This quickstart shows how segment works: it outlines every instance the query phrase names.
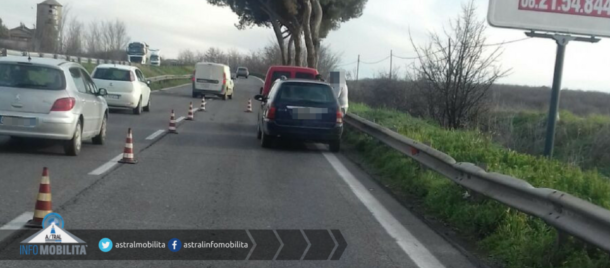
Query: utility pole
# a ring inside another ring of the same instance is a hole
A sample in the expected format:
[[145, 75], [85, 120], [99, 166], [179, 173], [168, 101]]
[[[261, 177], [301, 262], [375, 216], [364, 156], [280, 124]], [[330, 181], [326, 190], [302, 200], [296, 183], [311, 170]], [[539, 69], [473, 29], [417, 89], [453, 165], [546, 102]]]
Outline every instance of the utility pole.
[[359, 82], [359, 75], [360, 59], [360, 55], [358, 55], [357, 65], [356, 76], [356, 85], [358, 89], [360, 89]]
[[357, 83], [359, 80], [359, 73], [360, 59], [360, 55], [358, 55], [357, 67], [356, 78]]
[[389, 79], [392, 80], [392, 76], [393, 62], [393, 50], [391, 50], [390, 61], [390, 66]]

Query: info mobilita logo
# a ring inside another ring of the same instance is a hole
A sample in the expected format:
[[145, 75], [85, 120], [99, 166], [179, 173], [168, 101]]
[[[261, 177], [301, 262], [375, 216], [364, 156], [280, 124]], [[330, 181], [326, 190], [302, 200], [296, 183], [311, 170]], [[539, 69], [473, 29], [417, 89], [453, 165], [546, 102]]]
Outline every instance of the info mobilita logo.
[[40, 231], [21, 242], [20, 249], [20, 255], [86, 255], [86, 242], [63, 229], [64, 225], [63, 217], [56, 213], [49, 213], [42, 221], [43, 230]]

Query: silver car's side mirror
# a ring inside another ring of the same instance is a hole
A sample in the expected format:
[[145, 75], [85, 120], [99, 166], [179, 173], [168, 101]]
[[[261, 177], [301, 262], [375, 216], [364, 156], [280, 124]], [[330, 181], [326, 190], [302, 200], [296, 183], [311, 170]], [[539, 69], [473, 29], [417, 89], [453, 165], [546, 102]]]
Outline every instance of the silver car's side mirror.
[[98, 95], [101, 96], [107, 96], [108, 94], [107, 90], [103, 88], [99, 88], [101, 89], [98, 89]]

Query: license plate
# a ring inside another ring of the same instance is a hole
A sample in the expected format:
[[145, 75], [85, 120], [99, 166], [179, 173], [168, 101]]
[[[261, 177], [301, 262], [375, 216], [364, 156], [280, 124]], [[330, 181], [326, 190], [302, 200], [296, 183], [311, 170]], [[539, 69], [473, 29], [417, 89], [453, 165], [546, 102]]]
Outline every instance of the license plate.
[[1, 117], [0, 118], [0, 124], [8, 126], [30, 127], [34, 127], [36, 124], [36, 119], [34, 118], [14, 117], [7, 116], [3, 116]]
[[292, 110], [292, 117], [293, 119], [302, 120], [321, 120], [323, 115], [328, 113], [328, 109], [324, 108], [313, 108], [293, 107], [286, 107]]
[[210, 87], [210, 85], [206, 83], [202, 83], [200, 84], [201, 88], [205, 89], [209, 89]]
[[120, 99], [120, 95], [108, 95], [105, 97], [112, 99]]

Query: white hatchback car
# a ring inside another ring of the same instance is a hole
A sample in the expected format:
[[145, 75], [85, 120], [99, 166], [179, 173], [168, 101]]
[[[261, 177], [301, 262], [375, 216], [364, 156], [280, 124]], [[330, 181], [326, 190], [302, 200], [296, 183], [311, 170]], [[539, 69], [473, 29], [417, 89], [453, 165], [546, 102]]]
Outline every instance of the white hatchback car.
[[98, 88], [104, 88], [109, 94], [105, 97], [108, 104], [111, 108], [124, 108], [133, 109], [133, 113], [139, 115], [144, 111], [149, 112], [151, 107], [151, 96], [150, 81], [146, 80], [142, 72], [137, 67], [108, 64], [104, 64], [96, 67], [93, 73], [93, 78]]
[[65, 154], [76, 156], [81, 152], [82, 139], [92, 139], [94, 144], [104, 144], [106, 136], [106, 129], [108, 117], [108, 107], [104, 97], [107, 92], [103, 89], [98, 89], [86, 70], [79, 64], [61, 60], [18, 57], [0, 57], [0, 135], [7, 135], [17, 138], [38, 138], [64, 141]]

